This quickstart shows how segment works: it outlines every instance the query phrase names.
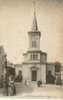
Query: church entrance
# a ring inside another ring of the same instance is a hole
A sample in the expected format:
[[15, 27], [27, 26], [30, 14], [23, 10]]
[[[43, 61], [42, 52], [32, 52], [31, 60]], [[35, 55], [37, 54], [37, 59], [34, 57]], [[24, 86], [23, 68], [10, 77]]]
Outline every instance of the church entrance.
[[36, 70], [32, 70], [31, 75], [31, 79], [32, 81], [36, 81], [37, 79], [37, 71]]

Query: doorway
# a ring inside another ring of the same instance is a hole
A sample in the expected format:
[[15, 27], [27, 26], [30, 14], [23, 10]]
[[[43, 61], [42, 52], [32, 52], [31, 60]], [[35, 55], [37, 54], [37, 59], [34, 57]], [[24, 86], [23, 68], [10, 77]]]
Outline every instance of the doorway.
[[37, 71], [36, 70], [32, 70], [31, 75], [32, 82], [33, 81], [37, 81]]

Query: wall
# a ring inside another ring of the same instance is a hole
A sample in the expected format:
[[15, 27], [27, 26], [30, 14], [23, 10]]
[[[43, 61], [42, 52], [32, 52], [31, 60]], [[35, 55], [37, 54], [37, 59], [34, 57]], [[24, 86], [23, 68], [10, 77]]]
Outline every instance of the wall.
[[22, 69], [24, 81], [26, 79], [31, 81], [31, 75], [32, 67], [36, 67], [37, 75], [37, 81], [40, 80], [40, 65], [38, 64], [36, 65], [32, 64], [26, 65], [24, 64]]
[[0, 46], [0, 76], [3, 75], [4, 75], [4, 70], [6, 57], [5, 54], [6, 56], [3, 46]]
[[[41, 64], [43, 65], [38, 64], [36, 65], [37, 75], [37, 81], [41, 79], [43, 84], [47, 83], [46, 82], [46, 64]], [[31, 82], [31, 67], [32, 67], [34, 66], [29, 64], [29, 65], [24, 64], [22, 68], [23, 79], [26, 80], [30, 80]]]
[[42, 64], [40, 67], [40, 71], [41, 75], [40, 74], [42, 82], [44, 84], [46, 84], [46, 64]]
[[51, 71], [53, 76], [55, 76], [55, 65], [51, 63], [49, 64], [47, 64], [47, 74], [49, 70]]
[[63, 65], [61, 68], [61, 79], [63, 85]]
[[30, 80], [31, 78], [30, 71], [30, 67], [29, 66], [31, 65], [26, 65], [24, 64], [22, 68], [22, 70], [23, 80]]
[[16, 64], [15, 67], [16, 74], [17, 76], [20, 69], [22, 72], [22, 65], [20, 64]]
[[46, 63], [47, 61], [47, 55], [44, 53], [41, 54], [41, 60], [40, 58], [41, 62], [42, 63]]

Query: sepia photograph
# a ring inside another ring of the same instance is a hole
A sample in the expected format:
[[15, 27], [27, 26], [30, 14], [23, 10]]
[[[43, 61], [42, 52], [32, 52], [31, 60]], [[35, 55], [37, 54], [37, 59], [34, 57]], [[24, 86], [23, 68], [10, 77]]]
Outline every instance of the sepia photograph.
[[63, 0], [0, 0], [0, 97], [6, 97], [18, 98], [16, 97], [25, 98], [36, 98], [34, 97], [41, 98], [50, 98], [63, 99]]

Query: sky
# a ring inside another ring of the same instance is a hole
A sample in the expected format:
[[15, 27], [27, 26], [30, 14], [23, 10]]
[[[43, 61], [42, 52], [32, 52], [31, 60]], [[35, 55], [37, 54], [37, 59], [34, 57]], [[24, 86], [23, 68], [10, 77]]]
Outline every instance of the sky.
[[[28, 36], [27, 32], [31, 30], [33, 19], [33, 0], [0, 0], [0, 45], [3, 45], [6, 53], [7, 53], [7, 57], [10, 62], [17, 63], [21, 63], [23, 60], [23, 53], [26, 52], [26, 51], [28, 47]], [[37, 21], [39, 29], [41, 32], [41, 38], [40, 49], [45, 52], [47, 52], [48, 56], [47, 62], [53, 62], [58, 61], [62, 63], [63, 63], [63, 0], [36, 0], [36, 11]]]

